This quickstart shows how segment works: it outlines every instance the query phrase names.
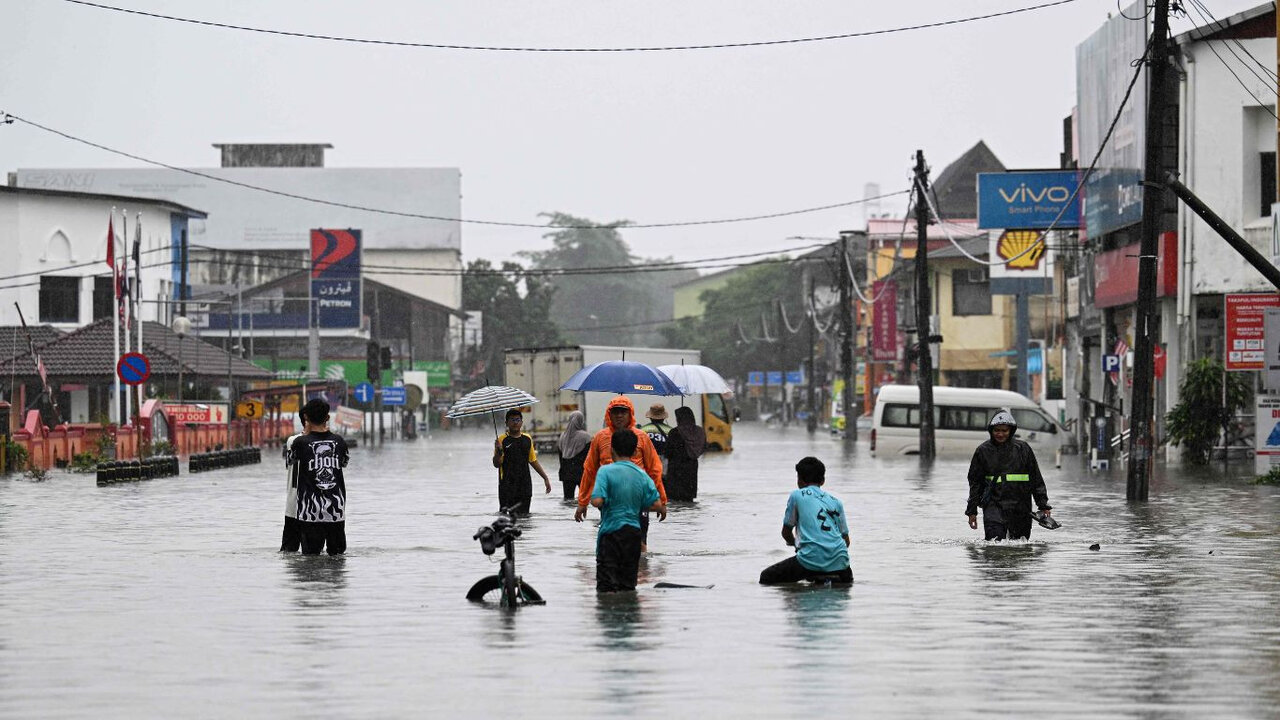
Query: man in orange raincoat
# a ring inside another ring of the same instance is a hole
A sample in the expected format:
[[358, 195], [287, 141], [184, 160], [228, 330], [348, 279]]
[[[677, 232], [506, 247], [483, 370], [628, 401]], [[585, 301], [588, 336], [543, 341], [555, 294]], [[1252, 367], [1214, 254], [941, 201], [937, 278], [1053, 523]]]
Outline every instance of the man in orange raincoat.
[[[668, 499], [662, 481], [662, 462], [647, 434], [636, 427], [634, 406], [626, 396], [619, 395], [608, 403], [604, 428], [597, 432], [593, 438], [584, 465], [584, 469], [577, 496], [577, 508], [574, 515], [574, 520], [580, 522], [585, 518], [595, 482], [596, 474], [601, 466], [612, 462], [611, 440], [614, 432], [631, 431], [637, 436], [637, 448], [631, 460], [645, 471], [653, 481], [664, 507]], [[642, 540], [642, 550], [647, 548], [648, 512], [641, 514]], [[665, 520], [666, 510], [656, 511], [660, 521]]]

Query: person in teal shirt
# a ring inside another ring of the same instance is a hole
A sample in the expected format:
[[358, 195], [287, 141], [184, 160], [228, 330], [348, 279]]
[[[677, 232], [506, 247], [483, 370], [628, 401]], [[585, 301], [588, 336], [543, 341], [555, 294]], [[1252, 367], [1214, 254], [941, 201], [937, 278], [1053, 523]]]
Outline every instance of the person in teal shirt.
[[636, 586], [642, 539], [640, 520], [641, 510], [655, 511], [660, 521], [666, 520], [666, 508], [653, 481], [646, 472], [630, 460], [636, 449], [638, 438], [631, 432], [614, 432], [611, 439], [612, 463], [602, 466], [597, 474], [589, 503], [602, 511], [597, 540], [597, 592], [633, 591]]
[[825, 479], [825, 465], [817, 458], [809, 456], [801, 459], [796, 465], [798, 489], [790, 494], [784, 515], [781, 533], [786, 545], [796, 547], [795, 555], [763, 570], [758, 581], [762, 584], [778, 584], [830, 576], [837, 582], [852, 583], [853, 579], [849, 561], [848, 548], [850, 541], [848, 525], [843, 503], [836, 497], [822, 489]]

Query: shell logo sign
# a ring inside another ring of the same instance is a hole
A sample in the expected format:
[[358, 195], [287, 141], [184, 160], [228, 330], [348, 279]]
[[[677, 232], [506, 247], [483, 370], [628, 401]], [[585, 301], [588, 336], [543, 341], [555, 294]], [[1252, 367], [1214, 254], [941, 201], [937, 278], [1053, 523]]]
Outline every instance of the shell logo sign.
[[1006, 267], [1011, 270], [1039, 270], [1040, 262], [1045, 252], [1045, 244], [1040, 241], [1041, 232], [1033, 230], [1007, 230], [999, 238], [996, 245], [996, 254], [1002, 259], [1007, 260]]

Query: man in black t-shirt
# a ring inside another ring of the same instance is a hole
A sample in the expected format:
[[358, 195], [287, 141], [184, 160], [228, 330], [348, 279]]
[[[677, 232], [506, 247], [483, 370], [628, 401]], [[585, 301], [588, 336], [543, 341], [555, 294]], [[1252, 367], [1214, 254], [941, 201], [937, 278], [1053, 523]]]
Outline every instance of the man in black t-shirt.
[[498, 489], [500, 509], [515, 505], [517, 514], [529, 514], [532, 494], [532, 481], [529, 469], [531, 465], [543, 479], [546, 493], [550, 493], [551, 485], [547, 474], [540, 464], [532, 439], [529, 435], [522, 432], [523, 416], [519, 409], [513, 409], [506, 412], [507, 432], [495, 439], [492, 465], [499, 470]]
[[323, 548], [331, 555], [341, 554], [346, 550], [345, 521], [346, 489], [343, 470], [349, 459], [348, 449], [344, 439], [328, 431], [329, 404], [321, 399], [312, 399], [304, 408], [306, 434], [294, 440], [290, 447], [290, 460], [296, 470], [297, 482], [297, 518], [301, 534], [302, 554], [319, 554]]

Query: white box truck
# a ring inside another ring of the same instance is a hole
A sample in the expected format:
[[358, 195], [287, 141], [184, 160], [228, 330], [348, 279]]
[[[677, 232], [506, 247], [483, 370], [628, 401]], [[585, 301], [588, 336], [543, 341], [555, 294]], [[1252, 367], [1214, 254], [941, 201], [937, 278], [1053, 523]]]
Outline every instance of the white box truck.
[[[604, 346], [563, 346], [555, 347], [508, 349], [504, 351], [505, 384], [528, 392], [540, 400], [527, 410], [524, 429], [533, 437], [539, 450], [550, 451], [557, 442], [571, 412], [578, 410], [584, 411], [587, 430], [593, 433], [604, 426], [604, 409], [616, 393], [560, 391], [560, 387], [583, 367], [607, 360], [629, 360], [656, 366], [672, 364], [700, 364], [701, 356], [699, 350]], [[697, 423], [706, 429], [709, 449], [728, 450], [732, 449], [732, 437], [727, 406], [722, 395], [661, 396], [640, 394], [627, 394], [636, 408], [638, 425], [644, 423], [643, 415], [653, 403], [663, 402], [669, 414], [668, 423], [674, 425], [674, 409], [682, 404], [693, 408]]]

